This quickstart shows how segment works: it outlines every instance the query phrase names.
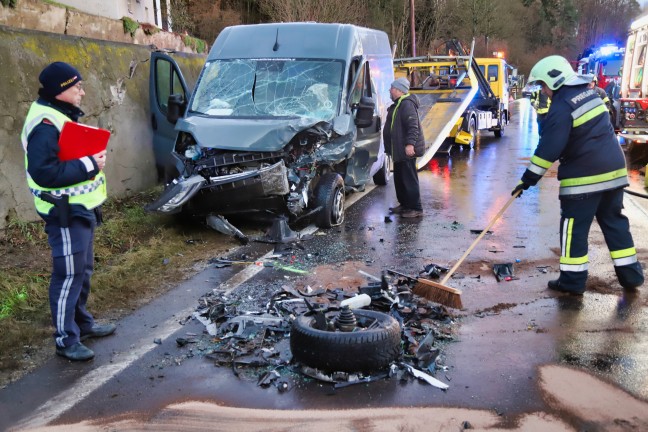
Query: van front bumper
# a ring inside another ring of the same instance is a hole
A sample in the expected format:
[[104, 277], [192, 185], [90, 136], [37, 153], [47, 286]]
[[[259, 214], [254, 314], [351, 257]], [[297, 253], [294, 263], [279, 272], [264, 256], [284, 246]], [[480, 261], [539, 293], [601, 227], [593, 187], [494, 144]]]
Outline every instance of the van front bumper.
[[181, 177], [170, 184], [165, 190], [158, 200], [146, 207], [148, 211], [169, 214], [178, 213], [184, 206], [189, 212], [202, 214], [217, 213], [234, 213], [278, 208], [285, 203], [284, 196], [289, 193], [289, 187], [286, 168], [283, 160], [272, 165], [256, 170], [206, 179], [198, 174], [187, 178]]

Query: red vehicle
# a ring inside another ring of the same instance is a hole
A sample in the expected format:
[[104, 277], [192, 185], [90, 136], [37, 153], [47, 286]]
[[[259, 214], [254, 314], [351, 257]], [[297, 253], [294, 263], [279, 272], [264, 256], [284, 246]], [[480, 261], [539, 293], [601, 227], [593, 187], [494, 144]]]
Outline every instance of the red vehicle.
[[644, 74], [644, 66], [646, 54], [648, 47], [648, 15], [633, 22], [629, 31], [621, 83], [620, 114], [620, 123], [622, 132], [619, 136], [620, 143], [630, 152], [637, 150], [645, 151], [648, 143], [648, 81]]
[[624, 59], [625, 48], [621, 48], [613, 44], [606, 44], [595, 49], [589, 56], [581, 58], [578, 62], [578, 72], [581, 74], [591, 74], [596, 76], [598, 80], [598, 86], [605, 89], [611, 81], [619, 77], [623, 65]]

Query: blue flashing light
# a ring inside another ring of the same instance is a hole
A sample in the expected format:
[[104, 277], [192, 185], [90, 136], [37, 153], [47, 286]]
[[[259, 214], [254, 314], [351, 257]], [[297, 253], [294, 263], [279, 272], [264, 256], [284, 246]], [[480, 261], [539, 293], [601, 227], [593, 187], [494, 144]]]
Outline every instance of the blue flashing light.
[[608, 45], [604, 45], [599, 48], [599, 51], [602, 56], [607, 56], [615, 53], [619, 51], [619, 47], [614, 44], [606, 44]]

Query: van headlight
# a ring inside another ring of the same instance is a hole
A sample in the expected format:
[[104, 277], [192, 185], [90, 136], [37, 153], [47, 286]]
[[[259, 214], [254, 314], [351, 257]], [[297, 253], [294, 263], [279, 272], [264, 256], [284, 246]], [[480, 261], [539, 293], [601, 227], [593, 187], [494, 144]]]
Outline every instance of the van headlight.
[[158, 207], [157, 211], [165, 213], [172, 213], [178, 210], [199, 191], [206, 181], [201, 175], [195, 175], [191, 177], [178, 182], [174, 179], [174, 184], [168, 188], [160, 198], [159, 202], [162, 204]]

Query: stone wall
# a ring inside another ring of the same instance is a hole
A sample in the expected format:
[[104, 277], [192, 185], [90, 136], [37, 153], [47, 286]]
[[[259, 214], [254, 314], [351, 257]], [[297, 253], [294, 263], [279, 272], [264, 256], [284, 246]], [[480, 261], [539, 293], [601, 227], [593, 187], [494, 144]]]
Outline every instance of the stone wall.
[[183, 35], [161, 31], [153, 30], [153, 34], [146, 34], [142, 27], [138, 28], [132, 37], [129, 33], [125, 33], [122, 21], [84, 13], [74, 9], [50, 4], [37, 0], [18, 0], [16, 8], [0, 6], [0, 25], [16, 28], [45, 31], [64, 35], [131, 43], [141, 45], [153, 45], [157, 47], [182, 52], [196, 52], [193, 48], [185, 45]]
[[[122, 27], [111, 27], [96, 17], [87, 20], [65, 19], [61, 14], [73, 17], [75, 13], [39, 3], [42, 9], [35, 12], [33, 19], [47, 26], [47, 31], [35, 31], [0, 25], [0, 229], [13, 217], [25, 220], [37, 220], [31, 196], [26, 185], [24, 169], [24, 155], [19, 137], [28, 108], [37, 95], [39, 72], [51, 61], [65, 61], [77, 67], [83, 76], [86, 93], [82, 106], [86, 114], [82, 119], [84, 123], [108, 129], [112, 131], [106, 167], [109, 195], [115, 197], [152, 187], [157, 180], [152, 144], [152, 134], [149, 105], [149, 74], [151, 46], [139, 44], [109, 41], [69, 35], [82, 27], [87, 33], [123, 35]], [[188, 53], [179, 53], [174, 55], [182, 70], [188, 84], [192, 89], [204, 61], [204, 56]], [[0, 5], [0, 23], [3, 13], [8, 9]], [[21, 5], [38, 3], [20, 0]], [[57, 21], [66, 22], [63, 28]]]

